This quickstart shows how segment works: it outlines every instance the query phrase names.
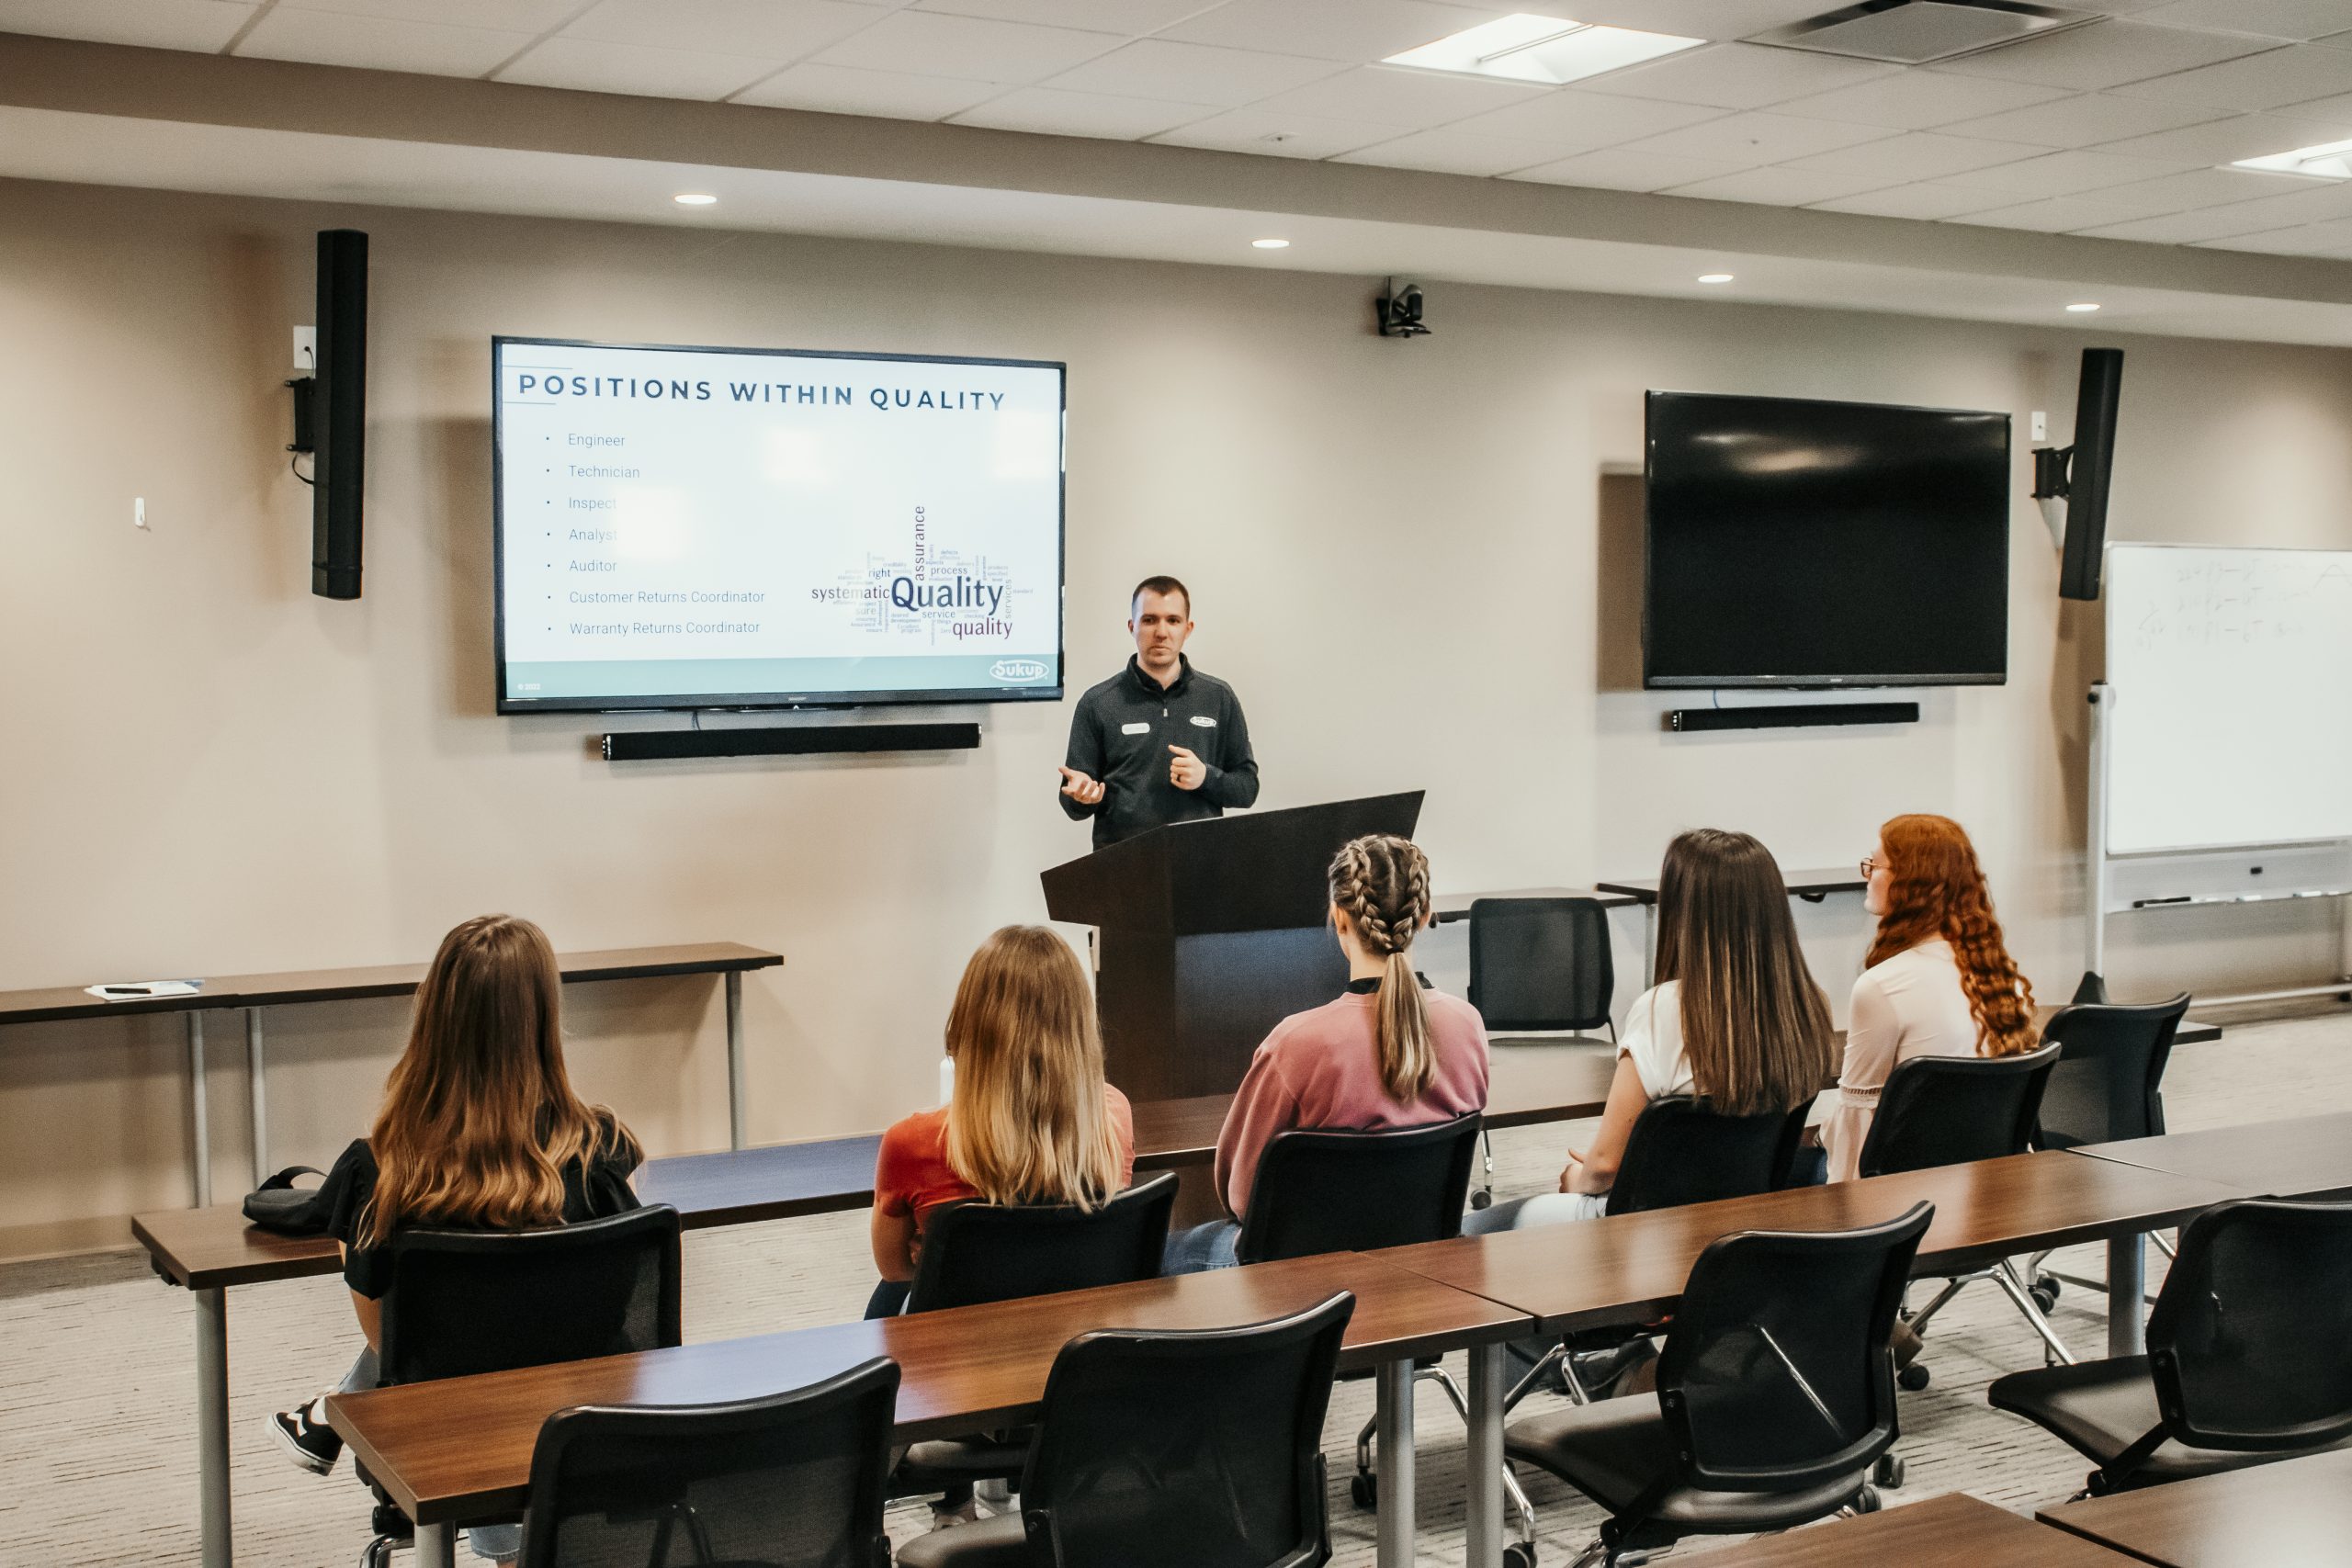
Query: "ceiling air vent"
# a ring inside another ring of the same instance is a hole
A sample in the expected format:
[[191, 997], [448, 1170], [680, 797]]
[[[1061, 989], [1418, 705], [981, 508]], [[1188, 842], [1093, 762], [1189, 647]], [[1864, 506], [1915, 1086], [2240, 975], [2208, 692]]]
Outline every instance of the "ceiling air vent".
[[1859, 4], [1753, 36], [1745, 41], [1906, 65], [1923, 64], [2013, 44], [2103, 19], [2100, 13], [2009, 0], [1864, 0]]

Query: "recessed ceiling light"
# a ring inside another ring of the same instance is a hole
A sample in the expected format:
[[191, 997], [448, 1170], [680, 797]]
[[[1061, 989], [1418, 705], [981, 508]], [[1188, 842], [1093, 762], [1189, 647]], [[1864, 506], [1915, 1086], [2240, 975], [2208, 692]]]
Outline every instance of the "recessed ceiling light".
[[1287, 248], [1292, 243], [1285, 239], [1276, 238], [1261, 238], [1251, 242], [1254, 248], [1264, 250], [1277, 250]]
[[1384, 63], [1555, 85], [1572, 82], [1698, 46], [1706, 39], [1597, 25], [1532, 14], [1513, 14], [1385, 59]]
[[1735, 276], [1727, 273], [1712, 273], [1699, 276], [1695, 281], [1704, 285], [1720, 285], [1731, 283], [1735, 280]]
[[2089, 313], [2098, 311], [2101, 307], [2098, 302], [2071, 302], [2064, 308], [2070, 313]]
[[2281, 153], [2236, 161], [2229, 166], [2331, 179], [2352, 178], [2352, 139], [2313, 145]]
[[692, 207], [704, 207], [715, 205], [718, 198], [713, 194], [695, 192], [687, 192], [676, 195], [673, 199], [679, 205]]

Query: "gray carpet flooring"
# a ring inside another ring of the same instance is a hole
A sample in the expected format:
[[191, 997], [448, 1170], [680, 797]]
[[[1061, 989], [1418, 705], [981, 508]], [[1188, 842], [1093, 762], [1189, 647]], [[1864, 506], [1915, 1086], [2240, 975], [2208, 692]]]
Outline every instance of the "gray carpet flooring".
[[[138, 1254], [110, 1254], [0, 1268], [0, 1564], [191, 1564], [197, 1562], [191, 1305], [186, 1293], [161, 1285]], [[291, 1468], [266, 1438], [265, 1416], [335, 1380], [357, 1342], [345, 1297], [326, 1280], [248, 1287], [229, 1297], [237, 1560], [252, 1568], [300, 1568], [356, 1562], [366, 1539], [367, 1498], [345, 1467], [323, 1481]], [[2027, 1513], [2079, 1487], [2085, 1465], [2053, 1438], [1985, 1406], [1983, 1389], [1996, 1375], [2041, 1363], [2038, 1342], [1996, 1290], [1974, 1286], [1939, 1318], [1925, 1358], [1935, 1381], [1901, 1405], [1908, 1480], [1888, 1506], [1957, 1490]], [[871, 1283], [862, 1213], [704, 1232], [687, 1236], [685, 1323], [690, 1340], [712, 1340], [855, 1316]], [[2166, 1081], [2168, 1113], [2177, 1131], [2352, 1108], [2352, 1016], [2338, 1011], [2234, 1025], [2221, 1043], [2180, 1049]], [[1461, 1562], [1463, 1428], [1433, 1390], [1419, 1404], [1421, 1560]], [[1373, 1522], [1347, 1499], [1354, 1433], [1371, 1413], [1371, 1387], [1359, 1382], [1337, 1390], [1328, 1429], [1336, 1560], [1351, 1567], [1373, 1562]], [[1498, 1190], [1503, 1196], [1549, 1189], [1575, 1127], [1549, 1126], [1498, 1134]], [[1565, 1563], [1592, 1537], [1595, 1511], [1545, 1476], [1530, 1476], [1544, 1562]], [[2103, 1350], [2104, 1298], [2069, 1288], [2053, 1319], [2078, 1355]], [[2059, 1255], [2070, 1273], [2103, 1275], [2099, 1248]], [[899, 1540], [927, 1526], [927, 1513], [903, 1507], [889, 1521]], [[2150, 1248], [2151, 1289], [2161, 1277], [2162, 1255]]]

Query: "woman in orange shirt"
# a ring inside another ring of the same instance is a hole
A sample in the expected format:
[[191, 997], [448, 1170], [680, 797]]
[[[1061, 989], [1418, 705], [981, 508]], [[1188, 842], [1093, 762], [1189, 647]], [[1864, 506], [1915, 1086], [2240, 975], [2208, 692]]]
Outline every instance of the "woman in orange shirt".
[[902, 1309], [914, 1275], [926, 1214], [943, 1203], [977, 1198], [993, 1203], [1067, 1203], [1091, 1210], [1130, 1184], [1134, 1164], [1132, 1116], [1126, 1097], [1104, 1081], [1101, 1041], [1086, 977], [1069, 945], [1045, 926], [1008, 926], [990, 935], [967, 964], [947, 1021], [944, 1048], [956, 1065], [949, 1104], [906, 1117], [885, 1132], [877, 1161], [870, 1240], [880, 1280], [866, 1307], [867, 1317], [891, 1316]]

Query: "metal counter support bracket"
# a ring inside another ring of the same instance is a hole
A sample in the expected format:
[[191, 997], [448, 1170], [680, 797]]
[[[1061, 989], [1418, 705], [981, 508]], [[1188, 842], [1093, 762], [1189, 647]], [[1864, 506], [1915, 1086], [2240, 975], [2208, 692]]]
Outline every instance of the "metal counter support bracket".
[[209, 1207], [211, 1199], [207, 1082], [203, 1015], [199, 1010], [187, 1012], [187, 1038], [190, 1077], [191, 1149], [190, 1156], [194, 1208]]
[[731, 1149], [741, 1150], [746, 1144], [743, 1090], [744, 1065], [741, 1007], [742, 973], [729, 969], [724, 976]]

